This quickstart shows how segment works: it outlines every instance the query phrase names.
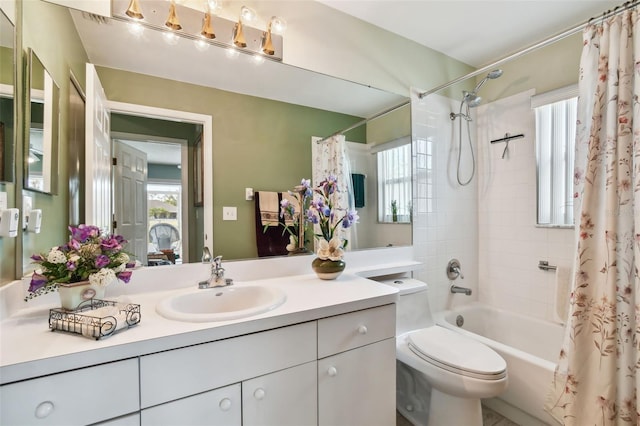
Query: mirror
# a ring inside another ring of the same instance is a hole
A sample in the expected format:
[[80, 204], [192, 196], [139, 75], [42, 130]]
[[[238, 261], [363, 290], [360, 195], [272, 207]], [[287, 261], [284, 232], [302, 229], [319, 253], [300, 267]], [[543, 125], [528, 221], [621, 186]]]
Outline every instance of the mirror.
[[15, 27], [1, 9], [0, 11], [0, 182], [13, 182], [14, 178], [14, 172], [13, 151], [15, 146], [14, 135], [14, 94], [15, 90], [14, 77], [14, 49]]
[[[167, 44], [160, 33], [145, 30], [144, 36], [138, 39], [128, 31], [127, 23], [100, 18], [77, 11], [66, 11], [66, 17], [61, 16], [62, 7], [41, 1], [31, 1], [24, 4], [25, 20], [52, 13], [58, 18], [48, 23], [61, 28], [48, 28], [47, 38], [74, 37], [69, 28], [74, 29], [78, 47], [73, 43], [65, 43], [66, 49], [77, 48], [72, 60], [64, 60], [73, 54], [62, 50], [59, 61], [82, 81], [84, 72], [79, 59], [95, 64], [107, 97], [111, 102], [143, 105], [210, 115], [213, 121], [213, 136], [202, 142], [212, 153], [213, 182], [204, 180], [205, 205], [200, 207], [191, 202], [184, 216], [212, 223], [213, 233], [204, 243], [215, 253], [229, 259], [254, 258], [257, 253], [253, 220], [255, 202], [245, 199], [245, 187], [255, 190], [286, 191], [311, 175], [311, 137], [324, 137], [389, 107], [405, 101], [404, 97], [281, 63], [266, 61], [259, 65], [250, 62], [246, 55], [230, 60], [222, 49], [212, 47], [205, 53], [197, 51], [190, 40], [180, 40], [176, 46]], [[382, 139], [386, 126], [378, 126], [383, 130], [375, 130], [375, 121], [346, 134], [347, 141], [381, 143], [392, 139]], [[360, 248], [411, 244], [411, 224], [387, 226], [406, 227], [409, 238], [362, 244]], [[398, 111], [406, 125], [394, 138], [410, 134], [410, 107]], [[237, 221], [224, 221], [222, 211], [225, 206], [237, 207]], [[367, 196], [373, 196], [376, 192], [375, 170], [367, 174]], [[200, 261], [199, 253], [194, 252], [189, 261]], [[25, 31], [36, 29], [36, 24], [25, 24]], [[63, 80], [67, 72], [54, 74]], [[207, 205], [207, 193], [212, 195], [212, 201]], [[213, 214], [203, 217], [208, 207]], [[201, 250], [203, 244], [197, 244], [193, 250]], [[34, 38], [35, 34], [25, 34], [25, 38]], [[194, 156], [191, 151], [186, 157], [191, 160]], [[188, 194], [194, 194], [193, 188], [187, 188]]]
[[56, 181], [57, 171], [57, 155], [59, 111], [59, 89], [40, 59], [33, 50], [29, 49], [28, 64], [29, 100], [26, 117], [30, 117], [28, 133], [25, 139], [29, 143], [25, 143], [25, 171], [24, 188], [46, 193], [57, 193]]

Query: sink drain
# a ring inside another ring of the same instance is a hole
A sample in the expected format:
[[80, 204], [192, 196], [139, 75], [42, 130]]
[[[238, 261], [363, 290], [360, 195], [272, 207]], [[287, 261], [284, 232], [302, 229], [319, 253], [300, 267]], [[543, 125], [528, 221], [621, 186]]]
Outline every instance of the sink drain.
[[462, 327], [464, 324], [464, 317], [461, 315], [457, 315], [456, 320], [456, 324], [458, 327]]

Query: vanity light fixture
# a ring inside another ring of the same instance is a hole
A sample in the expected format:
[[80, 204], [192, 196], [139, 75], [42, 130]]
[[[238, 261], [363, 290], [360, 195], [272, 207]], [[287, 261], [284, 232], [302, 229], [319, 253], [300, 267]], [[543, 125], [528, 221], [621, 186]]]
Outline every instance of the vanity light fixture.
[[243, 28], [243, 23], [254, 21], [256, 14], [254, 10], [246, 6], [242, 6], [240, 14], [238, 21], [234, 27], [233, 38], [233, 43], [238, 47], [243, 48], [247, 47], [246, 39], [245, 38]]
[[139, 1], [137, 0], [131, 0], [128, 7], [125, 12], [126, 15], [133, 19], [140, 20], [144, 19], [141, 8], [140, 9]]
[[276, 34], [282, 34], [286, 28], [286, 21], [282, 18], [275, 16], [273, 16], [269, 22], [267, 29], [263, 34], [261, 46], [261, 51], [268, 55], [274, 55], [275, 51], [272, 40], [272, 32]]
[[[161, 32], [166, 42], [171, 45], [177, 44], [181, 38], [191, 40], [198, 50], [205, 51], [212, 45], [223, 48], [231, 48], [230, 55], [246, 54], [276, 61], [282, 61], [283, 44], [282, 31], [286, 25], [284, 19], [274, 16], [266, 22], [266, 29], [255, 28], [251, 22], [257, 20], [256, 11], [249, 6], [242, 6], [237, 20], [220, 17], [221, 0], [198, 0], [201, 6], [197, 8], [193, 6], [195, 0], [169, 0], [169, 17], [157, 12], [158, 3], [167, 4], [159, 0], [111, 0], [113, 7], [112, 19], [123, 21], [129, 23], [128, 31], [139, 37], [143, 28], [153, 30], [156, 35]], [[156, 11], [152, 13], [148, 12], [142, 20], [142, 9]]]
[[176, 4], [174, 0], [171, 0], [170, 3], [169, 15], [165, 23], [165, 26], [174, 31], [181, 30], [182, 28], [178, 18], [176, 8]]

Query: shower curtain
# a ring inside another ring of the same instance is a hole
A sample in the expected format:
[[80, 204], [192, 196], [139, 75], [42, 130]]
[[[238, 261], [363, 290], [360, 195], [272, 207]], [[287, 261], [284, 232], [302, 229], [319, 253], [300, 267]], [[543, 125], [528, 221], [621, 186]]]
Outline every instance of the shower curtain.
[[[347, 152], [345, 137], [344, 135], [336, 135], [318, 143], [319, 139], [315, 138], [312, 141], [312, 188], [316, 187], [329, 176], [334, 176], [337, 178], [338, 190], [337, 205], [341, 217], [348, 211], [354, 209], [353, 185], [351, 179], [350, 164]], [[358, 245], [355, 239], [357, 223], [350, 228], [345, 229], [339, 226], [337, 235], [348, 242], [346, 250], [352, 249]], [[320, 233], [319, 226], [314, 233]]]
[[552, 388], [545, 409], [563, 425], [639, 425], [640, 343], [640, 145], [640, 38], [638, 23], [638, 12], [634, 9], [586, 27], [583, 34], [583, 48], [580, 71], [575, 177], [577, 245], [570, 309], [563, 345]]

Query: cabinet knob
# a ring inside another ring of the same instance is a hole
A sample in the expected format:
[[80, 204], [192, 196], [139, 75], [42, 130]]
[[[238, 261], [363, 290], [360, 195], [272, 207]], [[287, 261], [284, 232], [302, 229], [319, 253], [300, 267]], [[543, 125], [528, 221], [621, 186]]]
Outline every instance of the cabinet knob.
[[334, 377], [338, 374], [337, 369], [333, 366], [332, 366], [327, 369], [327, 372], [330, 377]]
[[227, 411], [231, 408], [232, 402], [229, 398], [224, 398], [220, 401], [219, 406], [222, 411]]
[[360, 325], [358, 328], [358, 333], [363, 334], [361, 335], [367, 334], [368, 330], [366, 326], [364, 325]]
[[54, 410], [54, 404], [50, 401], [45, 401], [43, 402], [39, 403], [35, 410], [35, 416], [40, 419], [44, 418], [51, 414]]
[[253, 395], [257, 400], [261, 400], [265, 397], [265, 393], [264, 389], [260, 388], [259, 388], [255, 390]]

